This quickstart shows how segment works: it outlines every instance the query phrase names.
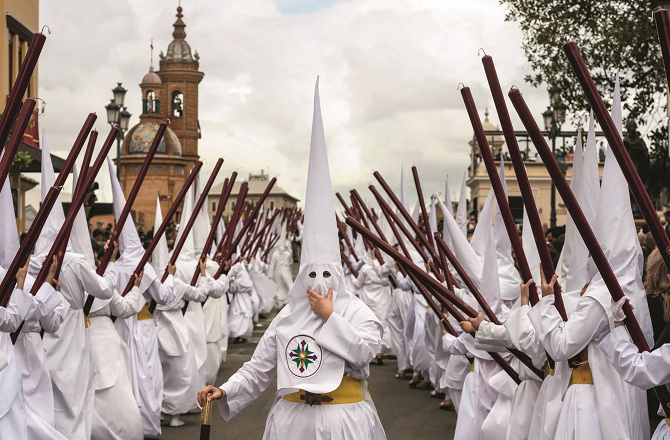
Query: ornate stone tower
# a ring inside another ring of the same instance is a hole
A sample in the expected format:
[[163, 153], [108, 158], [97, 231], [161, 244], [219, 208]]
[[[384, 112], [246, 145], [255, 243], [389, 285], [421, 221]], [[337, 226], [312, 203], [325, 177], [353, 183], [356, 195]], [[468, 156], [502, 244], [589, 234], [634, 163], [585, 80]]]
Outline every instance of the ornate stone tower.
[[169, 117], [171, 121], [136, 201], [134, 205], [135, 221], [147, 231], [153, 227], [157, 195], [161, 195], [161, 209], [164, 214], [168, 210], [194, 164], [199, 159], [198, 150], [198, 141], [200, 137], [200, 130], [198, 118], [198, 86], [204, 75], [199, 69], [198, 54], [192, 55], [190, 46], [185, 40], [186, 35], [182, 12], [182, 8], [178, 6], [172, 41], [168, 46], [166, 54], [160, 53], [160, 70], [155, 72], [152, 65], [140, 84], [142, 96], [142, 111], [139, 124], [130, 129], [124, 140], [121, 159], [121, 183], [127, 196], [131, 188], [160, 123]]

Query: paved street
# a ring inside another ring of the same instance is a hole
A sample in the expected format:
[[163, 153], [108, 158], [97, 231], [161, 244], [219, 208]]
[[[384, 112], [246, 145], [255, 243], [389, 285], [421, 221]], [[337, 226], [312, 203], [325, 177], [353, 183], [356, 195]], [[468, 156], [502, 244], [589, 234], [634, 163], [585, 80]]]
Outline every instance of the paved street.
[[[419, 439], [424, 440], [443, 440], [452, 438], [456, 420], [455, 413], [438, 409], [439, 400], [430, 397], [428, 391], [410, 389], [405, 381], [395, 380], [394, 375], [396, 365], [395, 361], [385, 361], [385, 366], [372, 366], [369, 388], [377, 408], [388, 439], [393, 440]], [[265, 393], [230, 422], [225, 424], [216, 410], [213, 416], [211, 439], [232, 439], [261, 440], [266, 417], [272, 404], [276, 384], [274, 382]], [[249, 359], [269, 321], [265, 321], [254, 333], [254, 337], [248, 343], [230, 346], [227, 362], [223, 365], [218, 377], [218, 384], [224, 383], [243, 363]], [[199, 438], [199, 413], [184, 417], [186, 425], [179, 428], [164, 426], [162, 438], [172, 440], [195, 439]]]

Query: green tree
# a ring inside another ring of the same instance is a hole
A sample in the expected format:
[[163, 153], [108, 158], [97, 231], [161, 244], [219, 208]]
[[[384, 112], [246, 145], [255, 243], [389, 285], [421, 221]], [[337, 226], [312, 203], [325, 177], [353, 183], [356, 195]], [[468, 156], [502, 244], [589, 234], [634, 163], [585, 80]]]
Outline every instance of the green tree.
[[650, 149], [650, 189], [656, 194], [661, 188], [670, 186], [670, 176], [668, 160], [668, 128], [666, 92], [666, 82], [650, 0], [500, 0], [500, 4], [507, 7], [506, 20], [516, 22], [520, 25], [523, 35], [522, 47], [533, 71], [524, 80], [536, 87], [547, 85], [552, 92], [552, 99], [559, 99], [568, 106], [568, 113], [574, 122], [581, 124], [587, 120], [589, 107], [585, 97], [562, 50], [563, 43], [567, 37], [575, 41], [603, 98], [609, 103], [616, 73], [619, 72], [624, 112], [627, 118], [635, 120]]

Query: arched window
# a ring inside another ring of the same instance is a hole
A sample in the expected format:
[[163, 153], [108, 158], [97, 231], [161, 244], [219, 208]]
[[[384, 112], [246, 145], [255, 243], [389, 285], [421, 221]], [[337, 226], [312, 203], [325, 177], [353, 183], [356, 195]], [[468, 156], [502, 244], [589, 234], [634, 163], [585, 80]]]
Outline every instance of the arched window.
[[183, 114], [183, 94], [179, 91], [174, 91], [172, 94], [172, 115], [175, 117], [181, 117]]
[[270, 201], [270, 210], [274, 210], [275, 205], [274, 201]]
[[158, 111], [157, 107], [156, 94], [153, 90], [149, 90], [146, 95], [145, 106], [145, 113], [157, 113]]

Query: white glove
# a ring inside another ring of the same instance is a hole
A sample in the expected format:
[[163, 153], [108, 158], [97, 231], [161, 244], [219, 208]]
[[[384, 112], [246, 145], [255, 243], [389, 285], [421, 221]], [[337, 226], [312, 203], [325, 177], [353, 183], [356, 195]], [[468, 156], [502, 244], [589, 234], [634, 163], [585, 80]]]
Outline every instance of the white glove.
[[239, 273], [243, 270], [242, 264], [240, 263], [235, 263], [230, 269], [228, 273], [229, 280], [233, 278]]
[[359, 271], [363, 266], [365, 264], [362, 258], [359, 258], [358, 262], [354, 262], [356, 263], [352, 265], [355, 269], [355, 270]]
[[[612, 301], [612, 312], [613, 318], [615, 322], [619, 322], [623, 321], [626, 317], [625, 313], [623, 310], [624, 305], [628, 299], [625, 295], [620, 300], [616, 302]], [[633, 305], [630, 303], [631, 309], [633, 309]]]

